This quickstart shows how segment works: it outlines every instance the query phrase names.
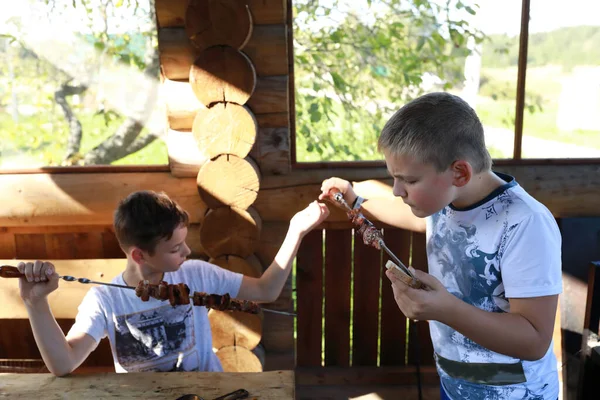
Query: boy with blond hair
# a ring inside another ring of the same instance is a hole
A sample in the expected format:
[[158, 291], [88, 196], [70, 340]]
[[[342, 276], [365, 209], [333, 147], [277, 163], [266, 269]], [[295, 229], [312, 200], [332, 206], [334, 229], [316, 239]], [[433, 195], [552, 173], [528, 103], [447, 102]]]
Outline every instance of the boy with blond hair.
[[551, 348], [558, 295], [562, 290], [561, 273], [561, 236], [554, 218], [546, 208], [527, 193], [511, 176], [493, 172], [491, 158], [485, 146], [483, 128], [474, 110], [459, 97], [446, 93], [430, 93], [414, 100], [397, 111], [383, 128], [378, 143], [393, 181], [393, 195], [402, 199], [363, 199], [355, 193], [350, 183], [337, 177], [323, 181], [321, 198], [327, 198], [332, 188], [340, 189], [348, 204], [361, 205], [366, 215], [390, 225], [426, 233], [429, 274], [413, 269], [415, 276], [428, 286], [429, 290], [412, 289], [387, 271], [398, 307], [408, 318], [429, 321], [437, 368], [441, 379], [441, 397], [454, 400], [511, 399], [557, 400], [559, 388], [556, 359]]
[[[153, 299], [143, 303], [134, 291], [107, 286], [91, 287], [79, 308], [75, 323], [65, 337], [52, 314], [46, 297], [58, 287], [59, 276], [52, 263], [39, 261], [18, 264], [18, 268], [26, 277], [20, 279], [20, 291], [28, 312], [35, 339], [44, 361], [50, 372], [58, 376], [69, 374], [79, 366], [96, 347], [102, 338], [109, 337], [116, 372], [165, 371], [221, 371], [222, 367], [212, 348], [212, 338], [206, 307], [195, 307], [191, 304], [172, 307], [169, 303]], [[292, 263], [304, 235], [328, 217], [329, 211], [324, 204], [314, 202], [291, 218], [289, 229], [281, 247], [272, 263], [258, 279], [229, 271], [203, 261], [186, 259], [191, 252], [186, 243], [189, 219], [187, 212], [165, 194], [148, 191], [139, 191], [131, 194], [119, 204], [114, 217], [115, 233], [127, 259], [124, 271], [112, 280], [114, 284], [136, 286], [143, 280], [155, 285], [163, 281], [169, 284], [186, 283], [191, 291], [222, 295], [227, 294], [238, 299], [261, 302], [271, 302], [277, 299], [290, 272]]]

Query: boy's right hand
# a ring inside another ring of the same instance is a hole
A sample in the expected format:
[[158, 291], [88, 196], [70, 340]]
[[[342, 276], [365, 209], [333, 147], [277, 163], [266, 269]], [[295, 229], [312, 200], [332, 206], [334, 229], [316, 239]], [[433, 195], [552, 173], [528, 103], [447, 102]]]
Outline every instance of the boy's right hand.
[[319, 196], [319, 200], [327, 199], [331, 200], [331, 195], [330, 191], [335, 188], [339, 190], [344, 196], [345, 201], [350, 205], [353, 204], [357, 196], [350, 182], [337, 177], [333, 177], [327, 179], [323, 181], [321, 188], [321, 192], [322, 192]]
[[19, 279], [20, 295], [25, 303], [30, 306], [34, 305], [38, 302], [45, 299], [49, 294], [58, 288], [59, 276], [56, 272], [53, 264], [49, 262], [43, 262], [38, 260], [29, 263], [20, 262], [17, 266], [20, 272], [25, 274], [25, 277]]

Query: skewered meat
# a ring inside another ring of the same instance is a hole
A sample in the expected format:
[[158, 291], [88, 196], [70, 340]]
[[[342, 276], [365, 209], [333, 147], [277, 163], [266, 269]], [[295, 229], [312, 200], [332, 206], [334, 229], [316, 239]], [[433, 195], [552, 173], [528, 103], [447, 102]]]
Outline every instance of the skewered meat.
[[190, 304], [190, 300], [196, 306], [203, 306], [223, 311], [240, 311], [255, 314], [259, 313], [260, 309], [257, 303], [233, 299], [227, 294], [223, 295], [209, 294], [202, 292], [194, 292], [190, 297], [190, 289], [185, 283], [172, 284], [162, 281], [158, 284], [151, 284], [146, 280], [141, 280], [138, 284], [135, 290], [136, 295], [144, 301], [148, 301], [150, 297], [163, 301], [168, 299], [172, 306]]
[[363, 241], [365, 245], [374, 247], [379, 250], [381, 249], [380, 243], [383, 241], [383, 238], [380, 231], [367, 219], [364, 216], [360, 211], [360, 209], [355, 209], [347, 212], [348, 217], [355, 226], [357, 227], [356, 234], [362, 235]]

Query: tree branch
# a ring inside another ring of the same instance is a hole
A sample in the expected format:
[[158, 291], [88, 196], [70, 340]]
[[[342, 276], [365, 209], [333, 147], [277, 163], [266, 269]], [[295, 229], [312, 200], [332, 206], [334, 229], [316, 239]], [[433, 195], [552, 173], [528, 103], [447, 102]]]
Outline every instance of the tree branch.
[[69, 136], [66, 154], [65, 153], [64, 161], [69, 159], [79, 152], [82, 136], [82, 127], [80, 122], [72, 110], [66, 98], [67, 97], [85, 92], [89, 88], [85, 85], [71, 86], [68, 82], [64, 82], [60, 89], [55, 92], [54, 97], [56, 102], [61, 108], [69, 126]]

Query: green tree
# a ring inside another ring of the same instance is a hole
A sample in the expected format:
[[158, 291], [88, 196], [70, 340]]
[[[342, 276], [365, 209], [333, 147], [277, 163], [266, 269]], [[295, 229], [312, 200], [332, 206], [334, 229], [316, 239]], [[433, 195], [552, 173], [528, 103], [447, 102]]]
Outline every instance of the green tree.
[[469, 25], [468, 18], [476, 13], [477, 6], [470, 6], [460, 1], [408, 0], [366, 0], [363, 9], [356, 10], [348, 6], [351, 2], [340, 0], [294, 0], [294, 41], [296, 97], [297, 153], [298, 161], [335, 160], [355, 160], [379, 158], [374, 145], [378, 133], [390, 114], [403, 104], [424, 92], [424, 78], [438, 82], [439, 88], [446, 90], [462, 83], [465, 57], [484, 39], [484, 35]]
[[[61, 21], [63, 15], [74, 12], [81, 16], [84, 22], [72, 39], [72, 49], [66, 49], [61, 57], [78, 56], [79, 65], [70, 65], [50, 57], [43, 46], [31, 39], [26, 25], [20, 18], [13, 18], [6, 26], [4, 55], [7, 65], [12, 66], [24, 60], [24, 54], [35, 62], [34, 67], [21, 66], [20, 74], [12, 73], [21, 86], [38, 87], [43, 91], [42, 102], [31, 99], [31, 94], [11, 92], [11, 100], [5, 99], [17, 111], [19, 101], [34, 105], [41, 115], [52, 115], [58, 107], [67, 125], [65, 137], [54, 138], [59, 144], [61, 155], [47, 158], [48, 164], [76, 165], [110, 164], [142, 149], [154, 142], [158, 137], [158, 132], [146, 132], [144, 125], [155, 105], [157, 84], [145, 85], [145, 91], [130, 99], [127, 110], [119, 109], [110, 98], [101, 94], [103, 81], [118, 80], [119, 77], [105, 75], [116, 69], [139, 71], [138, 76], [146, 76], [148, 82], [157, 82], [159, 68], [153, 0], [45, 0], [42, 4], [38, 3], [34, 10], [43, 14], [52, 23]], [[102, 132], [93, 132], [98, 137], [93, 147], [83, 150], [82, 143], [92, 132], [86, 132], [81, 121], [90, 119], [89, 112], [105, 121]], [[75, 104], [70, 100], [76, 95], [80, 98], [93, 99], [85, 105]], [[24, 127], [17, 125], [18, 113], [12, 112], [15, 131]], [[135, 87], [128, 88], [121, 83], [121, 92], [136, 91]], [[70, 44], [55, 41], [56, 51], [60, 51], [59, 47]]]

